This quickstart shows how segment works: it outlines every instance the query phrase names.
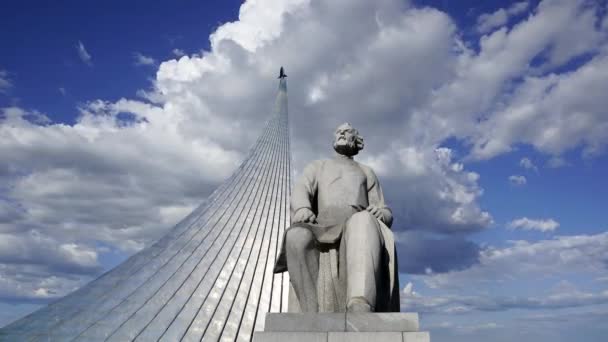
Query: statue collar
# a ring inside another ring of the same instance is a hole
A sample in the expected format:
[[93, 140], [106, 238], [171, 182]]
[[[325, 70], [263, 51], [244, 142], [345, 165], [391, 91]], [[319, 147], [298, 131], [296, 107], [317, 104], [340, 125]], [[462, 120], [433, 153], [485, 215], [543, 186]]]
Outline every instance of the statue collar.
[[334, 158], [337, 160], [347, 160], [354, 161], [354, 160], [352, 156], [348, 156], [337, 153], [336, 153]]

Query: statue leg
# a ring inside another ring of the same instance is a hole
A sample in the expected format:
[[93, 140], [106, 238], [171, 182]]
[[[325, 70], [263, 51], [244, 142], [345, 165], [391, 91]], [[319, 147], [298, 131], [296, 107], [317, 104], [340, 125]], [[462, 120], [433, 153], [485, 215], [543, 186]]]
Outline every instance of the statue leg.
[[373, 215], [366, 211], [362, 211], [355, 214], [347, 221], [340, 249], [345, 248], [346, 270], [346, 295], [347, 309], [350, 311], [375, 311], [378, 281], [379, 281], [381, 256], [383, 242], [380, 233], [377, 220]]
[[302, 227], [294, 226], [286, 231], [285, 242], [286, 259], [291, 283], [294, 289], [299, 302], [302, 312], [318, 312], [317, 290], [316, 290], [319, 266], [319, 252], [316, 246], [316, 239], [311, 231]]

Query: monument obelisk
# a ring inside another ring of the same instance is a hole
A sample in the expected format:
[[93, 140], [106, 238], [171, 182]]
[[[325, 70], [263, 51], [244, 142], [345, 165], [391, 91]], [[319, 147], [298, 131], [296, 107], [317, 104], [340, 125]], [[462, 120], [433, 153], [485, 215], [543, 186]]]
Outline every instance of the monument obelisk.
[[286, 79], [282, 67], [274, 111], [261, 135], [237, 170], [200, 206], [180, 222], [156, 243], [134, 255], [121, 264], [80, 289], [21, 319], [0, 329], [0, 340], [14, 341], [250, 341], [255, 330], [263, 330], [266, 312], [287, 312], [289, 283], [288, 274], [272, 274], [280, 240], [289, 222], [290, 178], [291, 171]]

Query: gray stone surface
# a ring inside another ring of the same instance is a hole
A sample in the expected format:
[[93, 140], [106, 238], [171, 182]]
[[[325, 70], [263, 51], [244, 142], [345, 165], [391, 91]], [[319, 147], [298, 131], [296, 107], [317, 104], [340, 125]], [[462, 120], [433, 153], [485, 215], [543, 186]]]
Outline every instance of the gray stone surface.
[[267, 313], [264, 332], [256, 332], [253, 337], [253, 342], [273, 342], [277, 341], [296, 342], [302, 341], [353, 342], [430, 342], [430, 336], [428, 332], [418, 332], [419, 322], [417, 313]]
[[346, 313], [346, 331], [375, 332], [414, 332], [419, 330], [419, 321], [417, 313]]
[[419, 319], [417, 313], [266, 313], [265, 331], [270, 332], [348, 332], [413, 332], [419, 330]]
[[255, 332], [253, 338], [253, 342], [430, 342], [430, 336], [428, 332], [407, 332], [403, 333], [395, 332], [329, 332], [325, 333], [315, 332]]
[[404, 332], [403, 335], [403, 342], [430, 342], [430, 336], [429, 332]]
[[402, 333], [396, 332], [329, 332], [327, 342], [402, 342], [403, 337]]
[[253, 342], [327, 342], [327, 333], [303, 332], [255, 332], [253, 336]]
[[301, 331], [314, 332], [345, 331], [345, 313], [267, 313], [264, 331], [269, 332], [303, 332]]
[[376, 175], [371, 168], [355, 161], [354, 157], [364, 146], [363, 139], [350, 124], [346, 123], [336, 128], [333, 147], [336, 152], [335, 158], [314, 161], [304, 169], [301, 177], [293, 188], [291, 199], [291, 226], [285, 233], [283, 246], [275, 267], [275, 273], [289, 270], [290, 280], [299, 301], [299, 307], [304, 312], [339, 312], [343, 311], [364, 312], [399, 312], [399, 291], [394, 240], [390, 229], [393, 219], [391, 210], [385, 203], [382, 190]]

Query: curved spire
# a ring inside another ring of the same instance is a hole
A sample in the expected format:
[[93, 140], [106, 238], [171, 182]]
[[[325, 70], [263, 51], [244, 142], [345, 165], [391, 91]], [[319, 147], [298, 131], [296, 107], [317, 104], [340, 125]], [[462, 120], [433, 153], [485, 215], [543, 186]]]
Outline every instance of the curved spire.
[[75, 292], [1, 329], [0, 339], [27, 341], [175, 341], [206, 340], [250, 341], [254, 330], [263, 330], [265, 313], [286, 311], [289, 283], [287, 273], [273, 275], [273, 268], [281, 237], [289, 222], [289, 206], [291, 173], [286, 80], [286, 76], [279, 79], [279, 88], [274, 111], [261, 135], [237, 170], [200, 206], [180, 222], [156, 243], [134, 255], [121, 264]]

